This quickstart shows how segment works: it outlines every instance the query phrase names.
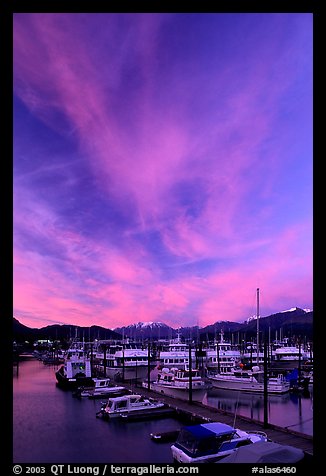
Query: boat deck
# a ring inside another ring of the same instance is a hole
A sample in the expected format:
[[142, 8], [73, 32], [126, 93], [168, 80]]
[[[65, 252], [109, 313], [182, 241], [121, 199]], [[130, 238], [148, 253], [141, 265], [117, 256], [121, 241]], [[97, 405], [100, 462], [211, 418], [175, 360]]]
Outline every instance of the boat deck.
[[[184, 416], [191, 419], [196, 423], [217, 421], [223, 423], [234, 426], [234, 413], [221, 410], [211, 407], [195, 401], [189, 403], [188, 401], [164, 395], [159, 395], [155, 392], [144, 388], [137, 388], [137, 392], [147, 397], [151, 397], [159, 400], [165, 403], [175, 410], [177, 415]], [[308, 455], [313, 455], [313, 436], [303, 434], [287, 428], [283, 428], [276, 425], [270, 424], [265, 429], [263, 422], [251, 419], [248, 417], [237, 415], [236, 420], [236, 426], [245, 431], [261, 431], [265, 432], [270, 440], [277, 443], [292, 446], [301, 449]]]

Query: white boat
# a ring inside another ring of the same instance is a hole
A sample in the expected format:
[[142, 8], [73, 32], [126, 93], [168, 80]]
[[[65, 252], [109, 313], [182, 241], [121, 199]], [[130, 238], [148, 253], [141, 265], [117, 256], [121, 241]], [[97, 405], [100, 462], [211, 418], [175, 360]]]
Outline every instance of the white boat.
[[118, 397], [109, 398], [107, 402], [102, 406], [100, 411], [96, 415], [97, 417], [101, 417], [105, 419], [110, 419], [119, 417], [124, 418], [132, 417], [153, 416], [158, 412], [163, 413], [164, 410], [171, 410], [163, 403], [150, 398], [145, 398], [138, 394], [133, 394], [131, 395], [126, 395]]
[[[150, 382], [150, 389], [161, 394], [177, 398], [188, 399], [191, 385], [193, 399], [201, 401], [209, 388], [211, 388], [211, 384], [206, 382], [200, 375], [198, 369], [194, 369], [190, 370], [186, 368], [181, 369], [177, 368], [164, 368], [158, 372], [157, 379], [154, 381]], [[144, 381], [141, 385], [145, 388], [148, 388], [148, 381]]]
[[309, 353], [304, 350], [298, 346], [290, 345], [286, 341], [282, 345], [274, 345], [273, 356], [273, 361], [278, 364], [286, 364], [288, 365], [292, 363], [297, 366], [300, 359], [302, 362], [309, 359]]
[[129, 392], [126, 387], [120, 386], [111, 386], [111, 379], [107, 378], [93, 378], [93, 385], [88, 387], [83, 386], [78, 388], [74, 394], [74, 396], [79, 397], [87, 397], [92, 399], [106, 397], [115, 396], [119, 396]]
[[228, 342], [224, 342], [224, 333], [221, 329], [220, 336], [220, 341], [214, 343], [214, 345], [206, 350], [206, 360], [205, 360], [208, 371], [216, 370], [220, 373], [229, 373], [233, 369], [236, 364], [240, 362], [241, 358], [241, 353], [237, 346]]
[[[103, 341], [98, 344], [100, 348], [95, 355], [95, 362], [100, 371], [108, 377], [116, 381], [121, 381], [140, 380], [144, 379], [148, 372], [148, 350], [141, 348], [139, 344], [133, 343], [111, 343], [107, 344]], [[150, 369], [155, 365], [150, 363]]]
[[80, 341], [74, 340], [64, 355], [64, 363], [55, 373], [58, 385], [70, 389], [75, 389], [81, 386], [92, 386], [92, 379], [91, 356], [86, 344]]
[[246, 346], [245, 350], [242, 354], [241, 359], [244, 364], [248, 364], [252, 365], [254, 363], [258, 363], [256, 364], [264, 366], [264, 352], [261, 350], [259, 350], [257, 355], [257, 347], [255, 343], [248, 343]]
[[[212, 374], [208, 376], [209, 379], [212, 383], [213, 387], [221, 389], [234, 390], [245, 392], [251, 392], [264, 393], [264, 371], [257, 366], [253, 366], [252, 369], [247, 370], [242, 368], [236, 369], [233, 370], [232, 374]], [[267, 382], [267, 393], [280, 394], [288, 392], [290, 389], [290, 384], [281, 373], [276, 377], [268, 377]]]
[[[182, 369], [189, 365], [189, 345], [181, 341], [179, 332], [176, 339], [172, 339], [165, 347], [165, 348], [160, 351], [159, 356], [159, 363], [162, 368], [178, 368]], [[195, 360], [195, 351], [194, 347], [191, 351], [191, 356], [193, 363]]]
[[177, 440], [171, 447], [172, 455], [175, 462], [180, 463], [206, 463], [215, 462], [231, 454], [240, 447], [245, 445], [254, 444], [263, 441], [267, 441], [267, 435], [263, 432], [247, 432], [223, 423], [216, 422], [183, 427], [180, 431]]

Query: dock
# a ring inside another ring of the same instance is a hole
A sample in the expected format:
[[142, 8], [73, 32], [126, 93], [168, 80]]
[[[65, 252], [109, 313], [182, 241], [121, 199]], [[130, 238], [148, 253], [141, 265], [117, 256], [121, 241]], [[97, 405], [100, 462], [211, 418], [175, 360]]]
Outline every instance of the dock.
[[238, 427], [245, 431], [263, 431], [267, 436], [269, 440], [280, 444], [292, 446], [300, 449], [308, 455], [313, 456], [313, 436], [304, 434], [291, 429], [292, 428], [285, 428], [269, 423], [266, 429], [263, 422], [240, 415], [236, 415], [236, 419], [234, 413], [218, 409], [201, 403], [196, 401], [191, 402], [168, 396], [159, 394], [156, 392], [140, 387], [123, 383], [127, 388], [138, 394], [159, 400], [175, 410], [177, 416], [186, 418], [195, 423], [219, 422]]

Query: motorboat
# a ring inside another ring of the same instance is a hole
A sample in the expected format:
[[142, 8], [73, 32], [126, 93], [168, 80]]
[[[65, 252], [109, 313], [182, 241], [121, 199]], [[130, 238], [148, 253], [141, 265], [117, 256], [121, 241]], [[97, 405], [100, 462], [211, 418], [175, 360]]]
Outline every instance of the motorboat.
[[[94, 360], [97, 367], [102, 374], [116, 381], [135, 381], [144, 379], [148, 373], [148, 369], [155, 366], [151, 362], [151, 356], [148, 355], [148, 350], [142, 348], [140, 344], [129, 342], [116, 343], [101, 341], [98, 343], [98, 347]], [[150, 363], [148, 363], [148, 359], [150, 359]]]
[[[158, 372], [156, 380], [150, 382], [150, 389], [161, 394], [173, 397], [187, 399], [190, 391], [192, 391], [193, 399], [201, 401], [208, 389], [212, 387], [212, 385], [204, 380], [200, 375], [199, 369], [193, 369], [185, 368], [181, 369], [177, 368], [163, 368]], [[148, 388], [148, 381], [144, 381], [142, 384], [143, 388]]]
[[87, 397], [92, 399], [105, 397], [105, 396], [109, 397], [120, 396], [128, 392], [127, 387], [119, 386], [111, 386], [111, 379], [107, 378], [93, 378], [93, 385], [86, 387], [82, 386], [78, 388], [74, 394], [74, 396], [82, 398], [83, 397]]
[[120, 418], [139, 417], [148, 416], [152, 417], [156, 414], [162, 414], [167, 410], [171, 409], [164, 403], [150, 398], [146, 398], [138, 394], [131, 394], [118, 397], [109, 398], [107, 402], [103, 404], [100, 411], [95, 415], [104, 419]]
[[305, 349], [299, 345], [295, 345], [291, 344], [288, 338], [285, 338], [281, 341], [277, 341], [273, 343], [272, 356], [272, 366], [277, 367], [298, 368], [301, 362], [307, 361], [312, 363], [313, 357], [312, 349]]
[[[179, 331], [176, 339], [171, 339], [167, 345], [159, 352], [159, 363], [162, 368], [178, 368], [183, 369], [187, 365], [189, 365], [189, 345], [181, 341], [181, 337]], [[191, 351], [191, 355], [192, 361], [195, 361], [196, 353], [194, 347]]]
[[216, 462], [221, 464], [232, 463], [288, 463], [286, 464], [307, 461], [308, 459], [303, 450], [289, 445], [285, 445], [270, 441], [262, 441], [252, 445], [244, 446], [238, 449], [228, 456]]
[[207, 348], [206, 353], [206, 361], [205, 359], [206, 368], [210, 371], [214, 370], [220, 373], [229, 373], [234, 366], [241, 361], [241, 355], [240, 351], [237, 346], [229, 342], [224, 341], [224, 333], [221, 329], [220, 336], [220, 342], [215, 341], [213, 345]]
[[264, 352], [260, 350], [257, 350], [257, 345], [251, 342], [246, 344], [246, 346], [244, 351], [241, 356], [241, 361], [246, 365], [252, 365], [254, 361], [255, 362], [259, 365], [263, 366], [264, 365], [265, 355], [264, 357]]
[[[253, 392], [264, 393], [264, 371], [258, 366], [254, 366], [250, 369], [241, 368], [235, 368], [231, 374], [211, 374], [207, 376], [212, 383], [213, 387], [222, 389], [242, 391], [243, 392]], [[280, 394], [288, 392], [290, 389], [290, 382], [286, 380], [282, 374], [280, 374], [275, 377], [267, 377], [267, 392], [273, 394]]]
[[262, 431], [250, 432], [241, 430], [220, 422], [215, 422], [211, 423], [199, 424], [181, 428], [176, 441], [171, 447], [173, 459], [176, 463], [208, 463], [215, 462], [231, 454], [242, 446], [249, 445], [268, 440], [267, 435]]

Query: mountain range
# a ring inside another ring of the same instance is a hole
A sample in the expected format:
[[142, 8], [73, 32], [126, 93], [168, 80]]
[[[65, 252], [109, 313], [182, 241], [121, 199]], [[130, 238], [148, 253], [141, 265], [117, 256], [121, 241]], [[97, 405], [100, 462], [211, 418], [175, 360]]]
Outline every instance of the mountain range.
[[[198, 340], [206, 340], [216, 338], [223, 331], [225, 340], [230, 340], [234, 338], [239, 342], [243, 340], [248, 340], [256, 336], [257, 326], [256, 317], [252, 316], [243, 322], [219, 321], [201, 328], [197, 326], [173, 328], [162, 322], [142, 322], [112, 329], [94, 325], [89, 327], [83, 327], [71, 325], [52, 325], [41, 328], [31, 328], [22, 324], [14, 317], [13, 322], [13, 338], [16, 342], [33, 341], [40, 339], [46, 339], [66, 341], [76, 336], [81, 339], [92, 341], [96, 339], [112, 339], [131, 338], [137, 340], [148, 340], [171, 339], [179, 335], [185, 339]], [[279, 336], [312, 340], [313, 334], [313, 311], [296, 307], [286, 311], [259, 318], [259, 329], [262, 334], [266, 335], [270, 334], [272, 340]]]

